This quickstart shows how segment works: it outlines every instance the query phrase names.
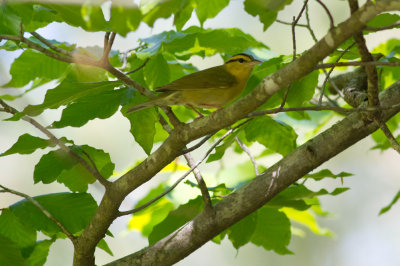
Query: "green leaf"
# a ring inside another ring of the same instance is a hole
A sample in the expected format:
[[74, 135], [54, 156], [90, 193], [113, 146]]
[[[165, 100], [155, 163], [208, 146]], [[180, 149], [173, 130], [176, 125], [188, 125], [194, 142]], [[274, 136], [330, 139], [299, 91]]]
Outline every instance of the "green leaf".
[[133, 97], [135, 89], [125, 87], [117, 90], [106, 90], [77, 99], [76, 101], [69, 105], [64, 109], [60, 120], [53, 122], [52, 127], [56, 128], [60, 128], [68, 126], [79, 127], [96, 118], [104, 119], [110, 117], [118, 110], [119, 106], [127, 103]]
[[31, 227], [26, 225], [8, 209], [2, 211], [0, 218], [0, 235], [8, 238], [18, 245], [21, 248], [32, 246], [36, 243], [36, 231]]
[[312, 99], [313, 96], [318, 82], [318, 75], [319, 77], [318, 71], [314, 71], [309, 74], [303, 78], [298, 81], [293, 82], [290, 88], [289, 92], [287, 96], [287, 101], [286, 103], [291, 107], [296, 107], [303, 106], [304, 103]]
[[256, 229], [257, 224], [258, 212], [254, 212], [249, 215], [232, 226], [227, 230], [229, 239], [232, 243], [236, 250], [248, 243], [251, 239]]
[[[51, 151], [43, 156], [35, 167], [34, 172], [34, 183], [42, 182], [46, 184], [56, 181], [65, 185], [72, 191], [85, 192], [88, 188], [88, 184], [93, 184], [96, 180], [90, 172], [64, 151], [59, 149], [55, 151]], [[100, 149], [96, 149], [86, 145], [81, 146], [70, 146], [71, 150], [81, 157], [90, 165], [92, 165], [90, 160], [87, 158], [86, 154], [88, 154], [95, 164], [97, 169], [104, 178], [109, 178], [112, 174], [115, 166], [111, 161], [109, 154]]]
[[167, 62], [163, 56], [163, 55], [159, 53], [150, 59], [150, 60], [147, 64], [144, 69], [144, 78], [150, 89], [154, 89], [162, 85], [169, 83], [170, 77], [169, 68]]
[[278, 11], [282, 10], [285, 6], [290, 4], [293, 0], [245, 0], [244, 5], [246, 12], [253, 16], [259, 16], [259, 20], [264, 26], [264, 31], [274, 22], [277, 16]]
[[36, 243], [32, 252], [28, 258], [27, 261], [28, 265], [33, 266], [41, 266], [45, 264], [49, 251], [50, 247], [53, 243], [55, 241], [51, 240], [44, 240]]
[[248, 141], [256, 141], [268, 148], [272, 150], [285, 156], [296, 148], [296, 143], [297, 135], [293, 129], [293, 128], [286, 124], [278, 122], [267, 116], [262, 117], [258, 117], [247, 123], [244, 128], [246, 137]]
[[393, 199], [390, 203], [390, 204], [380, 210], [379, 215], [383, 214], [390, 210], [394, 204], [398, 203], [397, 202], [400, 198], [400, 190], [399, 190]]
[[[55, 193], [33, 197], [37, 201], [72, 234], [76, 234], [85, 228], [94, 214], [97, 208], [97, 203], [90, 194], [84, 193]], [[61, 232], [60, 228], [51, 220], [40, 210], [30, 202], [24, 199], [10, 206], [9, 209], [22, 221], [28, 225], [48, 235], [53, 236]]]
[[101, 239], [97, 245], [97, 247], [103, 250], [109, 254], [109, 255], [114, 256], [113, 253], [109, 247], [107, 243], [104, 239]]
[[15, 59], [11, 66], [10, 71], [12, 78], [7, 84], [3, 85], [3, 87], [21, 87], [27, 85], [30, 81], [34, 81], [37, 79], [41, 80], [41, 84], [48, 82], [52, 80], [60, 78], [65, 71], [68, 65], [69, 64], [49, 57], [39, 52], [28, 49], [23, 52], [19, 57]]
[[[384, 27], [395, 23], [399, 21], [400, 20], [400, 16], [396, 14], [383, 13], [385, 14], [380, 14], [375, 17], [367, 23], [367, 26], [372, 27]], [[400, 27], [400, 26], [396, 26], [399, 27]]]
[[223, 142], [224, 143], [216, 147], [214, 152], [211, 154], [209, 156], [206, 162], [207, 163], [219, 160], [222, 158], [225, 153], [226, 150], [234, 143], [235, 139], [235, 138], [240, 132], [240, 130], [238, 130], [228, 136]]
[[36, 105], [30, 105], [25, 108], [23, 112], [31, 116], [35, 116], [41, 114], [44, 110], [49, 109], [55, 109], [63, 105], [69, 104], [75, 101], [80, 98], [98, 93], [102, 91], [111, 91], [122, 83], [118, 81], [108, 81], [88, 83], [80, 83], [72, 82], [65, 80], [55, 88], [47, 91], [45, 98], [42, 104]]
[[0, 5], [0, 34], [19, 35], [20, 31], [20, 30], [19, 26], [21, 22], [21, 18], [15, 13], [13, 9], [9, 7], [9, 5], [4, 2], [3, 1]]
[[196, 13], [201, 25], [203, 26], [204, 22], [209, 18], [213, 18], [225, 8], [229, 4], [229, 0], [196, 0], [197, 7], [196, 8]]
[[286, 215], [282, 212], [276, 209], [272, 209], [264, 207], [257, 211], [257, 224], [253, 234], [251, 238], [251, 242], [258, 246], [262, 246], [265, 250], [273, 250], [279, 254], [291, 254], [292, 252], [287, 249], [289, 243], [291, 238], [290, 222]]
[[0, 154], [0, 156], [4, 156], [17, 153], [22, 154], [29, 154], [33, 153], [36, 149], [43, 149], [50, 146], [50, 147], [54, 147], [56, 145], [49, 140], [48, 140], [33, 136], [27, 133], [25, 133], [19, 137], [17, 141], [13, 146], [3, 153]]
[[123, 36], [126, 36], [126, 34], [137, 29], [141, 20], [142, 15], [137, 5], [132, 2], [134, 1], [124, 0], [112, 1], [111, 11], [110, 26], [113, 32], [117, 32]]
[[[144, 236], [149, 236], [155, 226], [166, 218], [169, 212], [174, 208], [174, 204], [165, 196], [148, 207], [134, 214], [128, 223], [129, 229], [134, 230], [140, 231]], [[148, 202], [158, 196], [166, 190], [165, 185], [161, 184], [159, 186], [153, 189], [142, 199], [135, 205], [135, 209], [136, 208], [140, 207]]]
[[305, 176], [303, 177], [307, 178], [311, 178], [317, 181], [321, 180], [324, 178], [334, 178], [332, 179], [347, 177], [353, 176], [353, 174], [345, 172], [341, 172], [338, 174], [333, 174], [330, 170], [326, 169], [324, 169], [312, 174], [308, 174]]
[[77, 27], [81, 27], [87, 31], [98, 31], [107, 30], [108, 24], [105, 20], [102, 11], [101, 6], [95, 3], [91, 6], [90, 2], [84, 2], [84, 5], [68, 4], [44, 4], [42, 5], [56, 12], [58, 16], [62, 19], [62, 21], [72, 26]]
[[138, 93], [136, 93], [132, 100], [126, 105], [122, 108], [122, 112], [129, 120], [131, 124], [131, 128], [130, 131], [135, 139], [135, 140], [143, 149], [149, 155], [153, 146], [155, 133], [156, 133], [155, 125], [158, 120], [158, 115], [154, 108], [151, 107], [127, 114], [126, 113], [127, 109], [131, 106], [141, 103], [147, 100], [146, 98]]
[[1, 235], [0, 236], [0, 265], [12, 265], [19, 266], [26, 265], [26, 264], [17, 245], [9, 239]]
[[332, 232], [326, 229], [320, 228], [317, 221], [315, 217], [311, 212], [307, 211], [301, 211], [290, 208], [282, 208], [281, 211], [285, 213], [288, 218], [307, 227], [309, 230], [318, 235], [333, 236]]
[[203, 210], [203, 205], [202, 196], [197, 197], [197, 198], [190, 200], [185, 204], [181, 205], [175, 210], [171, 211], [165, 219], [160, 223], [156, 225], [151, 233], [148, 238], [150, 246], [151, 245], [168, 235], [192, 219], [197, 215]]

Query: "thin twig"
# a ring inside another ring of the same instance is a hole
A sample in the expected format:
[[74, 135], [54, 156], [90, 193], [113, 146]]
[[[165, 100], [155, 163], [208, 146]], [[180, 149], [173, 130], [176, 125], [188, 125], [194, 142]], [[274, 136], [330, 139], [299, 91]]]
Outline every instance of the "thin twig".
[[[325, 78], [322, 86], [321, 93], [319, 100], [319, 104], [323, 103], [322, 102], [322, 99], [325, 93], [325, 87], [328, 80], [330, 80], [329, 78], [335, 67], [333, 67], [328, 71], [330, 72], [326, 73], [326, 78]], [[338, 57], [335, 62], [339, 62], [346, 52], [347, 53], [355, 44], [354, 42], [344, 50], [342, 52]], [[338, 88], [334, 87], [339, 95], [343, 98], [343, 94]]]
[[316, 0], [323, 8], [326, 12], [329, 18], [330, 22], [330, 28], [333, 28], [334, 26], [334, 22], [333, 17], [326, 5], [320, 0]]
[[[289, 25], [291, 26], [293, 22], [288, 22], [277, 19], [278, 20], [274, 20], [277, 22], [282, 24]], [[299, 23], [295, 26], [303, 27], [307, 27], [307, 25], [303, 24], [299, 24]]]
[[325, 63], [315, 66], [315, 69], [330, 68], [335, 66], [336, 67], [358, 66], [370, 66], [368, 65], [377, 66], [391, 66], [395, 67], [396, 66], [400, 66], [400, 62], [383, 62], [373, 61], [365, 62], [359, 61], [356, 61], [352, 62], [345, 62], [329, 63]]
[[24, 198], [30, 202], [35, 206], [47, 217], [56, 224], [67, 237], [74, 243], [76, 239], [76, 237], [71, 233], [51, 214], [36, 200], [30, 196], [24, 193], [13, 190], [2, 185], [0, 185], [0, 186], [3, 190], [15, 195], [17, 195]]
[[197, 149], [198, 148], [202, 146], [205, 142], [211, 138], [214, 134], [210, 134], [206, 136], [205, 136], [200, 142], [193, 146], [189, 148], [183, 150], [179, 153], [179, 157], [181, 155], [183, 155]]
[[240, 147], [249, 157], [253, 165], [255, 172], [256, 176], [260, 175], [259, 174], [259, 172], [257, 162], [256, 162], [254, 157], [251, 153], [250, 149], [241, 141], [239, 137], [236, 136], [235, 139], [237, 143]]
[[36, 38], [44, 44], [54, 51], [62, 54], [66, 56], [71, 56], [71, 54], [70, 52], [63, 49], [54, 45], [49, 41], [42, 36], [36, 32], [32, 31], [34, 32], [30, 32], [30, 34]]
[[119, 212], [117, 216], [122, 216], [132, 214], [144, 209], [160, 199], [166, 195], [170, 192], [183, 180], [196, 168], [202, 163], [215, 148], [217, 146], [226, 138], [235, 131], [235, 130], [251, 120], [251, 118], [250, 118], [229, 130], [217, 141], [212, 145], [209, 149], [198, 162], [193, 165], [187, 172], [179, 178], [177, 180], [174, 184], [165, 191], [148, 202], [137, 208], [127, 211], [125, 211]]
[[391, 132], [385, 123], [378, 119], [375, 119], [375, 123], [377, 123], [387, 138], [391, 145], [393, 149], [397, 151], [400, 155], [400, 146], [396, 139]]
[[[102, 175], [98, 173], [97, 169], [90, 166], [84, 159], [74, 152], [62, 141], [56, 137], [45, 127], [32, 118], [26, 115], [21, 118], [31, 124], [38, 129], [48, 137], [50, 141], [58, 146], [64, 151], [72, 157], [79, 163], [89, 171], [100, 183], [106, 187], [108, 187], [110, 183], [109, 181], [105, 179]], [[15, 114], [20, 113], [16, 109], [7, 104], [2, 100], [0, 98], [0, 103], [8, 113]]]
[[125, 75], [128, 75], [138, 71], [144, 67], [145, 67], [148, 62], [150, 58], [148, 57], [143, 63], [143, 64], [136, 68], [132, 70], [125, 73]]

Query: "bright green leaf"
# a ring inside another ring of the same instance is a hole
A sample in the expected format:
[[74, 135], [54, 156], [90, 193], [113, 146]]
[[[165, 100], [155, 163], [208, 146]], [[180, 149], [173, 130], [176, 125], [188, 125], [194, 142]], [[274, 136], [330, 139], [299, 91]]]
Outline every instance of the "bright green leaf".
[[27, 262], [29, 266], [41, 266], [45, 264], [49, 251], [50, 247], [53, 243], [55, 241], [51, 240], [44, 240], [36, 243], [32, 252], [29, 257], [28, 256]]
[[159, 53], [150, 59], [150, 60], [147, 64], [144, 69], [144, 78], [150, 89], [154, 89], [162, 85], [169, 83], [170, 79], [169, 67], [168, 66], [167, 62], [163, 56], [163, 55]]
[[[97, 208], [97, 203], [90, 194], [84, 193], [55, 193], [33, 197], [38, 202], [71, 233], [76, 234], [85, 228], [94, 214]], [[37, 230], [39, 230], [48, 235], [54, 235], [62, 231], [60, 229], [55, 223], [45, 216], [41, 210], [25, 199], [10, 206], [9, 208], [19, 219]]]
[[244, 128], [247, 140], [250, 141], [256, 141], [268, 148], [272, 150], [285, 156], [296, 148], [296, 143], [297, 135], [293, 129], [288, 125], [274, 120], [267, 116], [262, 117], [258, 117], [249, 122]]
[[[378, 15], [368, 22], [367, 26], [372, 27], [384, 27], [395, 23], [399, 21], [400, 20], [400, 16], [397, 14], [383, 13], [385, 14], [380, 14]], [[399, 27], [398, 25], [397, 27]]]
[[19, 218], [14, 215], [10, 210], [6, 209], [7, 210], [3, 210], [0, 216], [0, 235], [8, 238], [18, 245], [21, 248], [32, 246], [36, 243], [36, 232], [33, 228], [28, 225], [24, 225], [24, 221], [20, 221]]
[[224, 9], [229, 4], [229, 0], [196, 0], [197, 5], [196, 9], [196, 13], [201, 25], [203, 25], [205, 21], [209, 18], [213, 18], [214, 17]]
[[111, 11], [110, 26], [113, 32], [117, 32], [123, 36], [132, 31], [136, 30], [141, 20], [141, 12], [137, 6], [132, 1], [128, 0], [119, 0], [112, 2]]
[[379, 215], [383, 214], [390, 210], [395, 203], [396, 205], [396, 203], [400, 198], [400, 191], [398, 191], [398, 192], [393, 199], [390, 204], [380, 210]]
[[290, 208], [282, 208], [281, 211], [285, 213], [288, 218], [307, 227], [309, 230], [318, 235], [333, 236], [332, 232], [328, 231], [330, 230], [320, 228], [316, 219], [312, 213], [308, 211], [301, 211]]
[[306, 102], [312, 99], [313, 96], [318, 82], [318, 71], [314, 71], [309, 74], [303, 78], [298, 81], [293, 82], [290, 87], [287, 97], [287, 104], [291, 107], [297, 107], [301, 106]]
[[323, 179], [324, 178], [335, 178], [333, 179], [347, 177], [353, 176], [353, 174], [345, 172], [341, 172], [338, 174], [333, 174], [330, 170], [326, 169], [324, 169], [315, 173], [309, 174], [306, 175], [305, 178], [311, 178], [318, 181]]

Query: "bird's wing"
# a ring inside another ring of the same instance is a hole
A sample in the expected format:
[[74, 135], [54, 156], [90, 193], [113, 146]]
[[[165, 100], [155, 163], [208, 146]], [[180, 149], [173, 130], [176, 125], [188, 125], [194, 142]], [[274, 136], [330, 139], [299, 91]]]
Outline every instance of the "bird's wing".
[[221, 66], [211, 68], [197, 72], [187, 75], [168, 84], [158, 88], [156, 91], [161, 92], [175, 91], [184, 90], [191, 90], [214, 89], [226, 89], [232, 87], [237, 82], [236, 78], [224, 69], [221, 69]]

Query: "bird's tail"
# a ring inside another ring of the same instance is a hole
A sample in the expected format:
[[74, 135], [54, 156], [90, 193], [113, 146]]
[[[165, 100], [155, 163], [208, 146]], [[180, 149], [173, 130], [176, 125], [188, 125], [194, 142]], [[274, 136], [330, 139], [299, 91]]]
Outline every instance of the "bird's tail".
[[139, 104], [135, 105], [129, 108], [126, 113], [129, 113], [138, 111], [152, 106], [156, 105], [155, 101], [151, 101], [152, 100]]

